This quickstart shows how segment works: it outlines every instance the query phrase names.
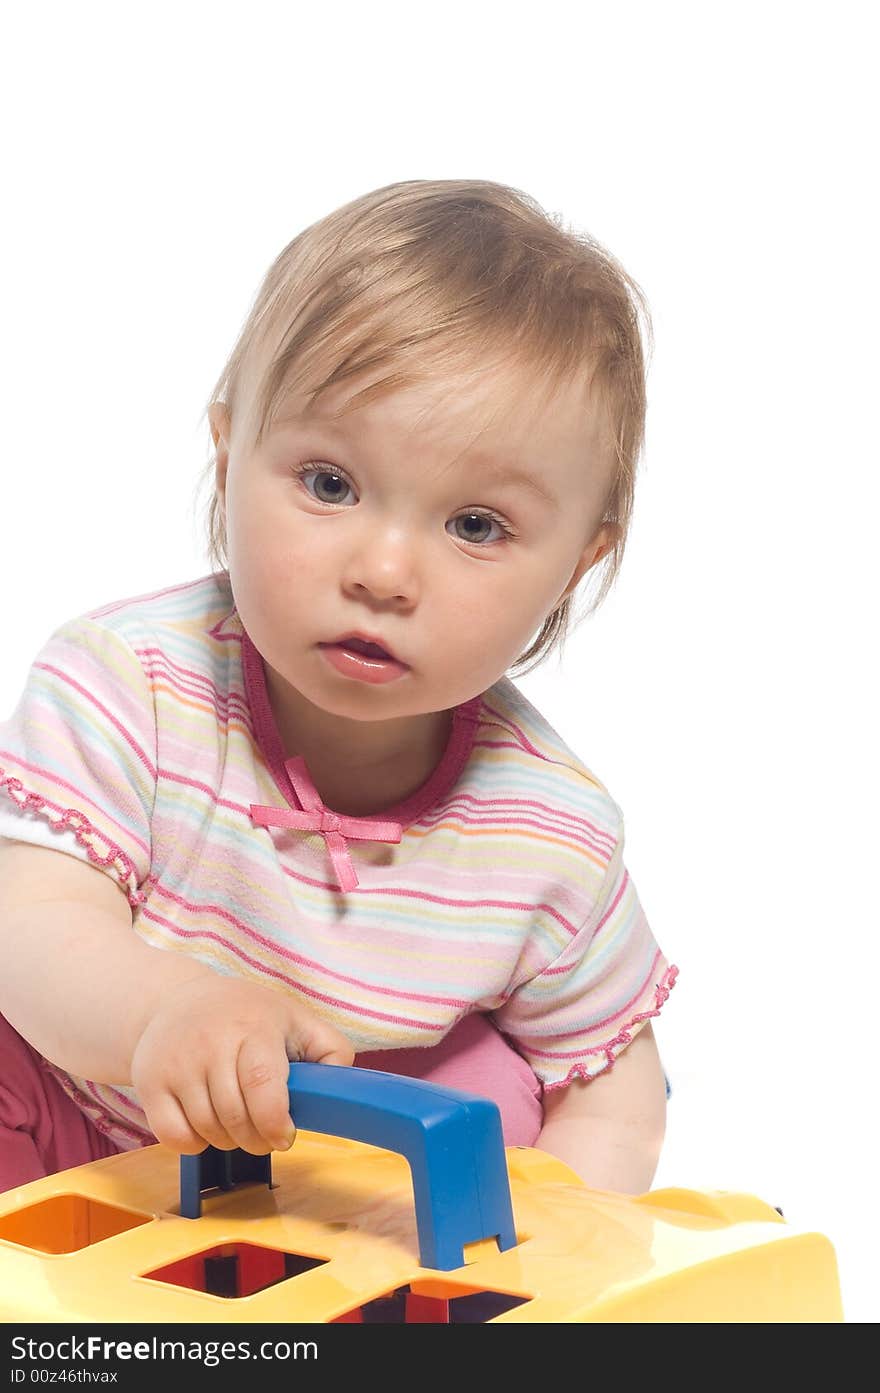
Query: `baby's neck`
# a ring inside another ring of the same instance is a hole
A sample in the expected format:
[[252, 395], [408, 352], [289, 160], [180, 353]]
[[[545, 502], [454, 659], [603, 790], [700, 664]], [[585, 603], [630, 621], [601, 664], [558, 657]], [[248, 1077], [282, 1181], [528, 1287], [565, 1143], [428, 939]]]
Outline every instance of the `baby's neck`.
[[365, 749], [355, 730], [349, 743], [338, 731], [328, 730], [322, 719], [314, 730], [293, 710], [288, 709], [269, 692], [286, 760], [301, 754], [324, 806], [354, 818], [367, 818], [412, 797], [432, 774], [443, 757], [453, 725], [453, 711], [431, 712], [412, 726], [402, 739], [398, 732], [383, 749], [381, 743]]
[[281, 730], [285, 759], [300, 754], [304, 757], [309, 774], [325, 806], [333, 811], [355, 817], [377, 814], [408, 799], [426, 782], [442, 759], [452, 726], [452, 712], [439, 713], [426, 741], [418, 748], [377, 763], [364, 763], [351, 758], [340, 760], [338, 752], [325, 746], [310, 752], [293, 735], [289, 740]]
[[311, 775], [326, 808], [338, 813], [355, 817], [379, 816], [386, 810], [404, 801], [424, 783], [425, 778], [417, 778], [411, 781], [406, 781], [400, 786], [383, 785], [382, 790], [378, 789], [375, 781], [359, 790], [350, 778], [341, 783], [335, 784], [325, 779]]

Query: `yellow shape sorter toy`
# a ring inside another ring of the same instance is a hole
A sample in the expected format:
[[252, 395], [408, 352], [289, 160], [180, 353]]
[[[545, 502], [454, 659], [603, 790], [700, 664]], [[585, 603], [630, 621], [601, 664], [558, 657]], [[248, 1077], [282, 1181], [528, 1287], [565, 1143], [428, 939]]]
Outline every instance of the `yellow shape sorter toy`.
[[93, 1162], [0, 1194], [0, 1320], [15, 1321], [479, 1323], [544, 1322], [839, 1322], [843, 1319], [835, 1251], [823, 1234], [793, 1229], [773, 1207], [748, 1194], [662, 1189], [635, 1198], [587, 1188], [565, 1164], [534, 1148], [504, 1148], [498, 1107], [483, 1098], [376, 1071], [295, 1063], [290, 1070], [291, 1110], [299, 1130], [292, 1150], [267, 1157], [213, 1149], [182, 1158], [160, 1144]]

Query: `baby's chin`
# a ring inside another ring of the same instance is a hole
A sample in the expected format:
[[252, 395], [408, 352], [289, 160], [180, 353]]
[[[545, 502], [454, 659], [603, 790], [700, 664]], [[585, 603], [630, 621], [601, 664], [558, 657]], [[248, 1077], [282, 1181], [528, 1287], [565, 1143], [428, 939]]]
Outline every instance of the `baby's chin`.
[[275, 706], [276, 696], [288, 711], [313, 719], [332, 718], [342, 722], [367, 723], [392, 720], [418, 719], [436, 710], [412, 684], [402, 679], [398, 682], [380, 685], [354, 681], [337, 674], [320, 655], [316, 655], [316, 662], [289, 669], [289, 675], [277, 672], [271, 679], [267, 669], [267, 686]]

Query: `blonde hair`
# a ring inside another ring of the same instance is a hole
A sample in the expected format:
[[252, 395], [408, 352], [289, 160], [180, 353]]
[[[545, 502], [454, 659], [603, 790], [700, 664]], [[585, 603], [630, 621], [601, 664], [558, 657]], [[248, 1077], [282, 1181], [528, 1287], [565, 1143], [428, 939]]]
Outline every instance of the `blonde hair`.
[[[643, 318], [650, 351], [653, 333], [644, 294], [618, 262], [587, 234], [567, 229], [524, 192], [498, 183], [475, 180], [413, 180], [388, 185], [349, 202], [300, 233], [275, 257], [207, 404], [224, 402], [245, 450], [259, 446], [292, 388], [310, 386], [309, 404], [336, 384], [371, 373], [369, 384], [350, 398], [349, 407], [453, 369], [495, 362], [521, 365], [552, 387], [584, 375], [605, 415], [614, 471], [601, 520], [615, 525], [615, 544], [593, 569], [602, 579], [584, 617], [602, 604], [619, 572], [631, 520], [636, 469], [644, 441], [646, 364], [639, 316]], [[572, 594], [551, 611], [535, 639], [510, 670], [529, 671], [565, 642], [571, 620]], [[215, 492], [208, 506], [209, 558], [219, 571], [226, 568], [226, 531]], [[213, 476], [213, 457], [205, 474]]]

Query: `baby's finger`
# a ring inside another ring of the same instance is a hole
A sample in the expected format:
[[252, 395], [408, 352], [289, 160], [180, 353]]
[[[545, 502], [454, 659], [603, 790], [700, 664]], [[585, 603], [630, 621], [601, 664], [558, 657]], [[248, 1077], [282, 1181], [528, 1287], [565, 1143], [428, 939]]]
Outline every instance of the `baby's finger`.
[[158, 1141], [180, 1154], [197, 1154], [204, 1150], [208, 1144], [206, 1139], [194, 1130], [178, 1100], [171, 1093], [161, 1093], [153, 1099], [141, 1099], [150, 1129]]
[[227, 1131], [218, 1117], [205, 1080], [200, 1080], [189, 1085], [186, 1089], [181, 1088], [178, 1095], [179, 1103], [192, 1130], [211, 1145], [221, 1150], [232, 1150], [237, 1148], [238, 1143]]
[[266, 1144], [266, 1149], [287, 1150], [293, 1142], [295, 1131], [290, 1117], [287, 1084], [289, 1069], [287, 1056], [279, 1035], [277, 1044], [273, 1046], [252, 1036], [243, 1042], [238, 1055], [237, 1068], [240, 1087], [253, 1125]]
[[263, 1155], [272, 1150], [272, 1143], [265, 1139], [251, 1117], [246, 1099], [243, 1094], [238, 1075], [233, 1068], [228, 1067], [208, 1073], [208, 1085], [212, 1104], [220, 1124], [234, 1141], [234, 1145], [252, 1154]]
[[353, 1064], [355, 1055], [354, 1050], [349, 1040], [333, 1026], [309, 1012], [306, 1016], [296, 1018], [288, 1028], [286, 1039], [287, 1052], [290, 1059], [348, 1066]]

